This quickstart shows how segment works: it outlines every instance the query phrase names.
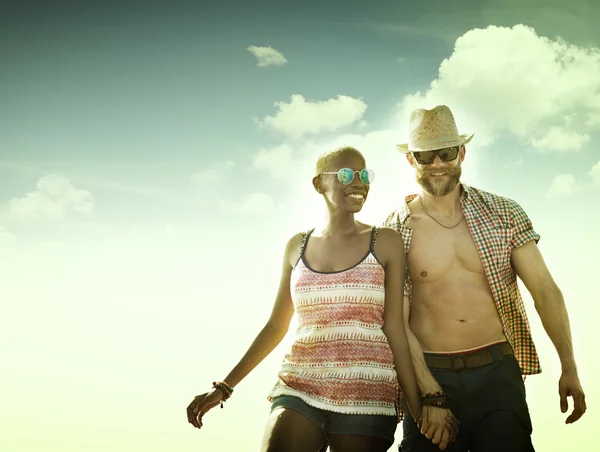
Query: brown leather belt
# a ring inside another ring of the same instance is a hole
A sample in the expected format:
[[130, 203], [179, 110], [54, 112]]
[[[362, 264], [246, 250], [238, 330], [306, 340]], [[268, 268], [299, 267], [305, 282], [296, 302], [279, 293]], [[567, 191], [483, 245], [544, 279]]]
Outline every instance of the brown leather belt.
[[514, 354], [512, 347], [507, 341], [499, 344], [493, 345], [480, 350], [461, 353], [442, 354], [438, 353], [424, 353], [425, 361], [429, 368], [452, 370], [464, 370], [483, 366], [502, 359], [505, 356]]

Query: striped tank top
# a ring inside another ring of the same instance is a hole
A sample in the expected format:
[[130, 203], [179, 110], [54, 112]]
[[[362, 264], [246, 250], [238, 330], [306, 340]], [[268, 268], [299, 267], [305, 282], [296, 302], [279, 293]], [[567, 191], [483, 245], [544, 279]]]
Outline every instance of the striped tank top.
[[320, 272], [310, 269], [304, 257], [304, 250], [312, 230], [302, 236], [299, 259], [291, 274], [291, 293], [298, 321], [298, 326], [289, 352], [284, 357], [277, 381], [268, 397], [269, 402], [281, 395], [297, 396], [309, 405], [322, 409], [345, 414], [370, 414], [398, 416], [399, 389], [392, 351], [382, 329], [385, 295], [385, 270], [374, 255], [374, 247], [378, 229], [373, 227], [370, 248], [362, 260], [351, 268], [337, 272]]

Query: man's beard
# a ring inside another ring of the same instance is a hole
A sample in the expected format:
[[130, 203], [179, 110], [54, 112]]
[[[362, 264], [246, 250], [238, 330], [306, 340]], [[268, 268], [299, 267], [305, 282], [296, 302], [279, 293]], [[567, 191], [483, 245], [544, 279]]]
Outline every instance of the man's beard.
[[[430, 167], [424, 167], [421, 171], [417, 171], [417, 181], [421, 186], [425, 192], [433, 196], [438, 197], [444, 196], [450, 193], [460, 181], [462, 171], [460, 166], [441, 169], [434, 169]], [[430, 179], [429, 177], [433, 172], [438, 173], [442, 172], [450, 177], [446, 180], [436, 180], [436, 178]]]

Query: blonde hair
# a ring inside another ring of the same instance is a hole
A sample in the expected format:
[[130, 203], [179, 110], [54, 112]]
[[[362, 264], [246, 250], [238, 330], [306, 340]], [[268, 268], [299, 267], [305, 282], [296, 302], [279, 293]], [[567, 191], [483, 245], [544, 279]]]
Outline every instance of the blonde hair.
[[352, 152], [356, 153], [362, 157], [362, 153], [355, 148], [350, 146], [343, 146], [330, 151], [328, 151], [320, 155], [317, 160], [315, 167], [315, 176], [317, 176], [324, 172], [328, 170], [332, 162], [341, 155], [347, 152]]

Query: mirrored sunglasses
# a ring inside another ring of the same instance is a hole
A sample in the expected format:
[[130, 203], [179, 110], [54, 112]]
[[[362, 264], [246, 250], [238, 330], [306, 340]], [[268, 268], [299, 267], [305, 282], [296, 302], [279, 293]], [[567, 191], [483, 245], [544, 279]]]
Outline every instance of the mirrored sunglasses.
[[441, 161], [445, 162], [449, 162], [453, 160], [458, 156], [459, 150], [459, 146], [450, 147], [436, 150], [428, 151], [414, 152], [412, 153], [417, 162], [421, 164], [430, 164], [434, 162], [436, 156], [440, 157]]
[[355, 173], [358, 173], [360, 179], [363, 184], [368, 185], [372, 183], [374, 179], [374, 172], [369, 169], [363, 169], [359, 171], [355, 171], [349, 168], [342, 168], [336, 172], [324, 172], [320, 174], [337, 174], [338, 179], [342, 184], [347, 185], [351, 183], [354, 179]]

